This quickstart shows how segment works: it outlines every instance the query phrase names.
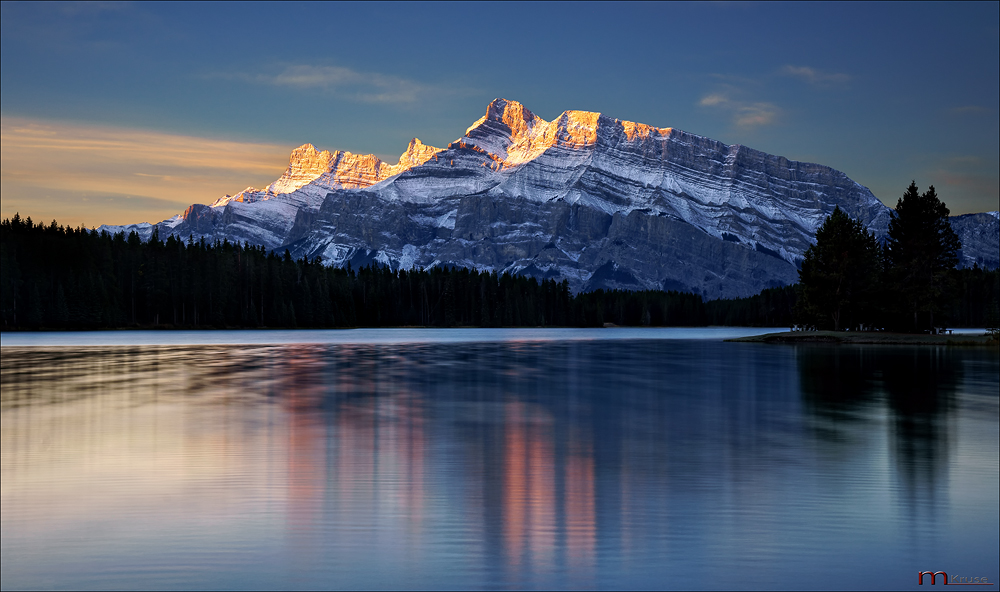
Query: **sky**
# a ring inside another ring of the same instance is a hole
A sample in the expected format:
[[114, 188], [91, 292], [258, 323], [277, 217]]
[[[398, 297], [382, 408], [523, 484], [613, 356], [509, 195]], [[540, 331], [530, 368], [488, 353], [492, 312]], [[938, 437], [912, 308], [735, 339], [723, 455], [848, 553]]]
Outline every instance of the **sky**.
[[953, 215], [999, 209], [1000, 191], [1000, 3], [380, 3], [1, 3], [0, 30], [0, 217], [23, 216], [75, 226], [157, 221], [251, 186], [262, 187], [281, 176], [292, 148], [308, 142], [320, 149], [372, 153], [394, 164], [413, 136], [440, 148], [460, 137], [497, 96], [517, 101], [547, 121], [570, 109], [601, 112], [612, 117], [685, 131], [841, 170], [892, 207], [913, 179], [922, 190], [932, 184]]

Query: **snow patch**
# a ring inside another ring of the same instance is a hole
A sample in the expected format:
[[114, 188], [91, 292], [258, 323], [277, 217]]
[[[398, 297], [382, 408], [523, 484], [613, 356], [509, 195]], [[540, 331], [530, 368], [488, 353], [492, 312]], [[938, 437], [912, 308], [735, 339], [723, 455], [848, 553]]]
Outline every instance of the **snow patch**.
[[420, 254], [418, 249], [415, 245], [407, 244], [403, 248], [399, 260], [399, 265], [400, 269], [409, 270], [413, 269]]

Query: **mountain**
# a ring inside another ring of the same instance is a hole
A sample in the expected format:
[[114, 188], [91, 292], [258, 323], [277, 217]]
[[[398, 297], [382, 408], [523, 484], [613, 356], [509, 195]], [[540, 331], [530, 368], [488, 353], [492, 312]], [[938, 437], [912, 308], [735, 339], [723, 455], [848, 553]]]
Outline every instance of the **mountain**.
[[959, 254], [960, 267], [971, 267], [975, 265], [988, 269], [997, 269], [1000, 265], [1000, 211], [970, 214], [950, 217], [950, 222], [953, 229], [959, 237], [962, 243], [962, 248]]
[[[574, 292], [604, 288], [685, 290], [711, 298], [745, 296], [797, 281], [797, 268], [824, 218], [838, 206], [880, 236], [886, 233], [891, 211], [867, 189], [831, 167], [788, 160], [739, 145], [730, 145], [671, 128], [660, 128], [581, 111], [567, 111], [547, 122], [516, 102], [497, 98], [463, 136], [442, 150], [412, 140], [397, 164], [389, 164], [372, 155], [319, 151], [309, 143], [294, 150], [283, 176], [263, 190], [250, 188], [207, 205], [193, 204], [182, 214], [154, 225], [103, 226], [110, 232], [135, 230], [147, 239], [155, 227], [161, 235], [247, 242], [336, 265], [378, 263], [398, 268], [451, 265], [567, 280]], [[954, 217], [955, 228], [963, 242], [963, 262], [997, 267], [999, 238], [996, 213]]]

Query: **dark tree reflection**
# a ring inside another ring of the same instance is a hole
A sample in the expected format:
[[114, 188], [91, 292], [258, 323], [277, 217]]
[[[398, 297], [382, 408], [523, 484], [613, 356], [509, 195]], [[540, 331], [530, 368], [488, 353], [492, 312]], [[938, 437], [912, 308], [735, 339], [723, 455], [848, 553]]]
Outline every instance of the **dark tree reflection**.
[[802, 393], [806, 408], [821, 420], [816, 434], [826, 439], [846, 439], [853, 423], [875, 420], [882, 405], [890, 412], [891, 447], [894, 463], [913, 509], [923, 501], [931, 502], [944, 472], [949, 454], [948, 421], [957, 389], [962, 380], [962, 368], [959, 353], [947, 348], [927, 347], [916, 348], [880, 347], [806, 346], [796, 350]]
[[869, 348], [857, 347], [804, 346], [796, 349], [800, 382], [805, 404], [813, 413], [829, 418], [843, 418], [856, 417], [861, 409], [872, 402], [878, 391], [878, 373], [879, 363], [877, 353]]
[[882, 375], [888, 405], [893, 412], [893, 436], [891, 440], [896, 469], [904, 484], [913, 511], [920, 511], [920, 505], [933, 503], [936, 489], [946, 475], [949, 455], [949, 417], [953, 408], [956, 391], [962, 380], [962, 365], [957, 353], [947, 348], [910, 348], [906, 350], [889, 352], [882, 359]]

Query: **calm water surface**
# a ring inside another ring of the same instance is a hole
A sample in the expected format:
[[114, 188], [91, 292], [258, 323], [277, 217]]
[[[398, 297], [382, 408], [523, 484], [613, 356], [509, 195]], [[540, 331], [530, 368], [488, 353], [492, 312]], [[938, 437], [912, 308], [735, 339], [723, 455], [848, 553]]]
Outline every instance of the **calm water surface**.
[[14, 344], [5, 333], [2, 352], [2, 571], [2, 588], [915, 588], [921, 569], [996, 580], [1000, 574], [998, 455], [1000, 359], [994, 349], [796, 346], [726, 343], [713, 334], [667, 332], [632, 335], [610, 331], [556, 335], [480, 332], [474, 341], [432, 331], [357, 340], [202, 345]]

